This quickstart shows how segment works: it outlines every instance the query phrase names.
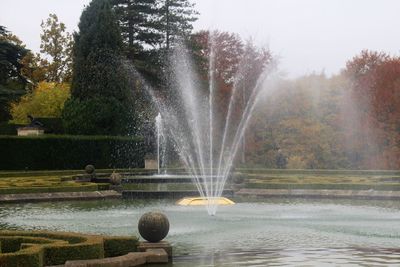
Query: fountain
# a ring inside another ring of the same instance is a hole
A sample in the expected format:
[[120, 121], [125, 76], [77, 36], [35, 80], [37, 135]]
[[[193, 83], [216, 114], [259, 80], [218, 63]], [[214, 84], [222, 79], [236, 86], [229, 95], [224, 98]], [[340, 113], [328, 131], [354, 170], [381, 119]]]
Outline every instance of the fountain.
[[157, 174], [159, 175], [161, 174], [160, 169], [160, 140], [162, 137], [162, 120], [160, 112], [156, 117], [155, 122], [156, 127], [157, 141]]
[[[207, 200], [207, 210], [210, 215], [215, 215], [219, 201], [214, 201], [222, 195], [226, 181], [229, 177], [238, 151], [246, 129], [248, 125], [260, 94], [267, 91], [271, 91], [273, 79], [270, 66], [266, 67], [260, 74], [253, 88], [244, 88], [243, 81], [249, 68], [248, 64], [241, 64], [234, 79], [229, 103], [223, 116], [217, 112], [216, 103], [217, 87], [215, 81], [215, 55], [212, 40], [210, 47], [208, 82], [208, 90], [201, 88], [199, 80], [185, 46], [178, 44], [169, 58], [171, 69], [168, 75], [168, 93], [163, 97], [159, 97], [150, 87], [148, 90], [159, 111], [159, 115], [156, 117], [158, 162], [160, 163], [160, 131], [161, 127], [165, 130], [165, 134], [173, 143], [174, 147], [186, 169], [193, 179], [201, 198]], [[244, 103], [239, 90], [248, 90], [250, 95]], [[239, 119], [234, 113], [240, 109]]]

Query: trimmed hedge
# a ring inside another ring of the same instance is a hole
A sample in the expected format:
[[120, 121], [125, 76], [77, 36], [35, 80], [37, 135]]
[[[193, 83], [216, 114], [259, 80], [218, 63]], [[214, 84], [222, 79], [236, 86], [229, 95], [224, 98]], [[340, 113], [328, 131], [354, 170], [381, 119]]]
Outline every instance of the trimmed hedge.
[[144, 167], [144, 157], [145, 151], [142, 138], [124, 137], [96, 136], [43, 135], [35, 137], [0, 136], [0, 170], [29, 170], [82, 169], [88, 164], [93, 164], [97, 169], [106, 168], [140, 168]]
[[89, 192], [101, 190], [107, 190], [110, 188], [104, 185], [99, 186], [96, 184], [89, 183], [91, 184], [80, 185], [78, 186], [58, 186], [50, 187], [52, 186], [46, 187], [18, 187], [0, 188], [0, 194], [13, 194], [34, 193], [44, 193], [67, 192]]
[[305, 184], [276, 183], [247, 183], [245, 188], [260, 189], [305, 189], [338, 190], [365, 190], [388, 191], [400, 191], [400, 184], [341, 184], [335, 184], [331, 183], [319, 184], [315, 183]]
[[138, 241], [137, 237], [107, 237], [92, 235], [86, 235], [74, 233], [39, 231], [28, 232], [26, 231], [0, 231], [0, 267], [20, 267], [24, 266], [35, 267], [39, 267], [64, 264], [68, 260], [74, 260], [97, 259], [104, 258], [105, 255], [110, 256], [123, 255], [129, 252], [136, 252]]
[[109, 237], [104, 237], [104, 247], [105, 257], [114, 257], [124, 255], [130, 252], [134, 252], [137, 251], [138, 241], [139, 243], [138, 238], [134, 237], [125, 237], [107, 236]]
[[304, 174], [305, 175], [364, 175], [400, 175], [400, 170], [349, 170], [341, 169], [337, 170], [327, 169], [276, 169], [254, 168], [236, 168], [235, 170], [242, 173], [249, 174], [276, 174], [283, 175], [287, 174], [298, 175]]
[[46, 133], [59, 134], [63, 134], [65, 133], [63, 125], [63, 122], [61, 118], [42, 117], [37, 117], [36, 120], [43, 124], [43, 125], [45, 132]]
[[25, 126], [26, 125], [19, 124], [15, 124], [4, 122], [0, 122], [0, 135], [17, 135], [17, 128]]

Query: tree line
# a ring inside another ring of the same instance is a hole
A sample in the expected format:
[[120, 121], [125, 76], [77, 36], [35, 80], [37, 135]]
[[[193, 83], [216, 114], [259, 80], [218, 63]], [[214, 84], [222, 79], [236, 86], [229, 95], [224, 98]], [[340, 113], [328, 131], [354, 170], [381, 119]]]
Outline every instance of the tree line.
[[[276, 61], [271, 50], [256, 46], [252, 40], [244, 40], [234, 33], [215, 31], [192, 32], [197, 13], [192, 4], [186, 0], [93, 0], [82, 13], [79, 24], [79, 30], [73, 34], [67, 32], [64, 24], [53, 13], [42, 23], [41, 54], [35, 54], [28, 50], [17, 37], [0, 26], [0, 120], [6, 121], [12, 118], [16, 121], [23, 121], [27, 113], [39, 116], [53, 116], [62, 118], [67, 132], [73, 134], [90, 134], [123, 135], [142, 134], [141, 129], [145, 121], [154, 117], [154, 112], [143, 88], [142, 80], [133, 74], [131, 66], [165, 97], [173, 97], [168, 90], [166, 58], [177, 41], [183, 39], [192, 57], [200, 78], [199, 90], [208, 91], [210, 43], [213, 43], [215, 83], [217, 88], [216, 103], [217, 119], [224, 121], [233, 87], [237, 86], [243, 99], [248, 98], [261, 72], [267, 67], [276, 67]], [[272, 95], [260, 101], [260, 105], [245, 136], [245, 141], [241, 151], [243, 163], [265, 167], [310, 168], [343, 168], [392, 169], [400, 167], [400, 93], [400, 58], [381, 52], [363, 51], [347, 62], [340, 74], [329, 77], [323, 74], [312, 74], [292, 80], [283, 78]], [[35, 113], [44, 101], [55, 108]], [[238, 122], [243, 107], [239, 104], [233, 114]]]

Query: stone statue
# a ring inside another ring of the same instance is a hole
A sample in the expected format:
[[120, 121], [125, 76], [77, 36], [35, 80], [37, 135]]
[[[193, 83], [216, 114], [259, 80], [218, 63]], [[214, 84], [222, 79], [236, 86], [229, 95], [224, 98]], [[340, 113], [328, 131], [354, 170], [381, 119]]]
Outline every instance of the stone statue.
[[44, 126], [44, 125], [32, 116], [30, 115], [27, 116], [30, 121], [29, 125], [26, 127], [32, 127], [39, 128]]

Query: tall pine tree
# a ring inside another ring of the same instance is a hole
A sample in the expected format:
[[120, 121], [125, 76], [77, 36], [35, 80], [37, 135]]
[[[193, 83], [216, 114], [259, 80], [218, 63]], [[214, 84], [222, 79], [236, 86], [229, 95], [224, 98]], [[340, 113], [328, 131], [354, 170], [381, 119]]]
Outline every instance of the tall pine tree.
[[126, 43], [128, 55], [129, 59], [134, 59], [135, 54], [145, 49], [152, 48], [159, 44], [162, 37], [158, 30], [157, 14], [158, 16], [157, 0], [113, 0], [113, 4], [119, 21], [124, 42]]
[[124, 50], [125, 54], [130, 61], [134, 64], [136, 69], [142, 73], [148, 81], [155, 82], [158, 78], [159, 63], [157, 50], [160, 46], [163, 40], [163, 36], [160, 31], [159, 12], [159, 8], [157, 4], [157, 0], [112, 0], [118, 19], [123, 39], [125, 45]]
[[177, 37], [186, 37], [190, 34], [193, 29], [192, 23], [196, 21], [197, 19], [198, 12], [194, 10], [194, 4], [189, 2], [189, 0], [159, 0], [161, 31], [164, 36], [164, 46], [168, 52], [172, 43], [175, 41]]
[[117, 20], [111, 5], [108, 0], [93, 0], [81, 15], [79, 26], [79, 32], [74, 35], [75, 42], [73, 54], [74, 58], [73, 71], [71, 90], [72, 97], [65, 105], [63, 117], [66, 130], [71, 133], [78, 134], [106, 134], [110, 135], [125, 134], [127, 130], [127, 126], [131, 123], [130, 119], [132, 103], [132, 98], [127, 77], [122, 58], [123, 44]]

